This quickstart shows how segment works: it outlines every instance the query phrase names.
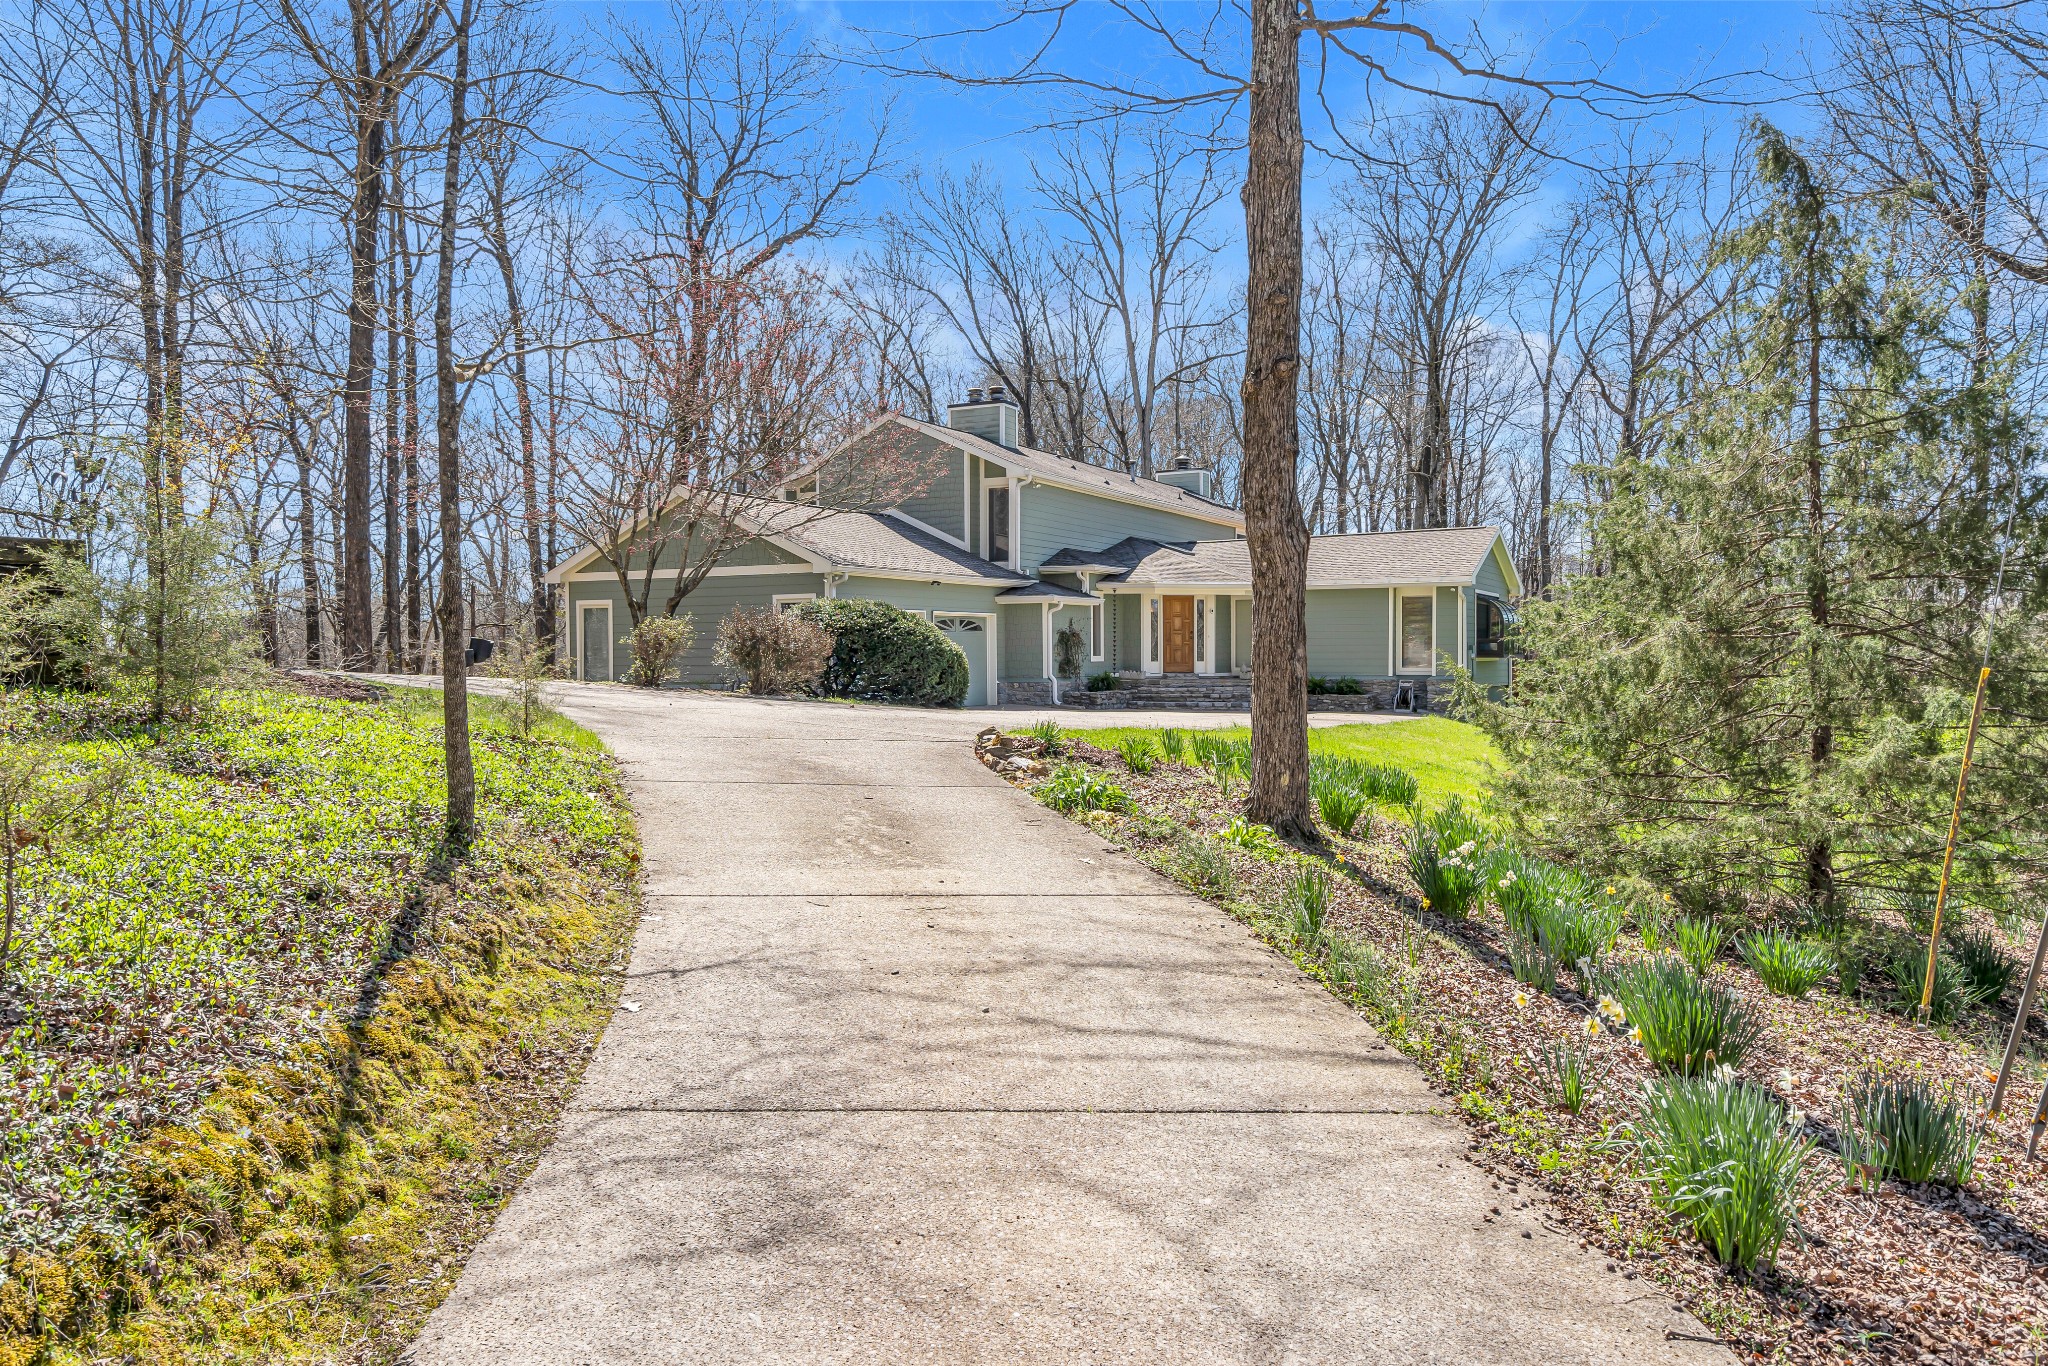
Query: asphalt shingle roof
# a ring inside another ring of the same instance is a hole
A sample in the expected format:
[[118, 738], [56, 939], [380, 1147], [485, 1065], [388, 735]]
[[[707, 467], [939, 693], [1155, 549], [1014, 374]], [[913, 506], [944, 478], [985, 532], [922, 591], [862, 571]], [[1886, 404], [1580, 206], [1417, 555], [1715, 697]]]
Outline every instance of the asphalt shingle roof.
[[977, 435], [942, 425], [900, 416], [896, 419], [915, 429], [1027, 474], [1041, 475], [1046, 479], [1125, 501], [1138, 502], [1234, 525], [1243, 525], [1241, 512], [1151, 479], [1138, 478], [1035, 449], [1005, 447]]
[[875, 570], [886, 573], [954, 579], [969, 576], [1004, 584], [1029, 583], [1029, 577], [975, 556], [886, 512], [837, 511], [824, 513], [809, 505], [770, 504], [754, 519], [762, 530], [813, 553], [838, 568]]
[[1050, 600], [1089, 603], [1100, 601], [1099, 596], [1047, 581], [1037, 581], [1007, 589], [997, 594], [998, 599], [1014, 601]]
[[[1312, 587], [1367, 583], [1470, 583], [1499, 533], [1492, 526], [1320, 536], [1310, 538], [1308, 583]], [[1202, 585], [1251, 583], [1248, 547], [1242, 539], [1163, 543], [1133, 536], [1100, 551], [1061, 550], [1045, 562], [1044, 568], [1108, 564], [1122, 567], [1105, 582]]]

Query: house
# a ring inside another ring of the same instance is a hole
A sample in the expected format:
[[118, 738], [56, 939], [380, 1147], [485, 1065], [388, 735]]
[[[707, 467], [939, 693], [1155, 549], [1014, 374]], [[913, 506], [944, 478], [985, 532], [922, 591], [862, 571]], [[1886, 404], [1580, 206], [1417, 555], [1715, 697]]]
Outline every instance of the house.
[[[1055, 680], [1055, 638], [1071, 624], [1084, 636], [1084, 673], [1115, 672], [1130, 685], [1086, 700], [1159, 699], [1162, 686], [1189, 700], [1232, 701], [1247, 695], [1252, 650], [1250, 566], [1241, 513], [1211, 499], [1208, 471], [1177, 467], [1143, 479], [1021, 447], [1017, 408], [998, 387], [951, 406], [945, 426], [894, 416], [879, 419], [837, 455], [852, 458], [885, 427], [933, 472], [918, 494], [884, 510], [820, 513], [812, 505], [763, 499], [743, 514], [753, 536], [722, 557], [684, 602], [699, 629], [680, 671], [687, 684], [722, 682], [711, 655], [719, 621], [735, 607], [783, 605], [818, 597], [873, 598], [928, 617], [967, 654], [971, 705], [1073, 701], [1080, 688]], [[1312, 537], [1308, 569], [1307, 619], [1310, 675], [1361, 681], [1354, 705], [1390, 705], [1405, 686], [1422, 706], [1454, 667], [1468, 668], [1480, 682], [1506, 686], [1510, 666], [1503, 643], [1510, 599], [1520, 587], [1503, 538], [1494, 528], [1467, 528]], [[590, 546], [550, 572], [566, 596], [564, 647], [578, 678], [613, 679], [625, 673], [628, 614], [613, 568]]]

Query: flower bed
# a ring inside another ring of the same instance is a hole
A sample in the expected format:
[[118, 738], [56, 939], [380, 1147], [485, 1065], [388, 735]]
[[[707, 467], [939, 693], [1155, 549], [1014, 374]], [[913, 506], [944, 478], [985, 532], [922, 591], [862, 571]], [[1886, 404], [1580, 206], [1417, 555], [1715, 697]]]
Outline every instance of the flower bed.
[[[2016, 1081], [2006, 1116], [1987, 1122], [1972, 1177], [1960, 1187], [1852, 1182], [1838, 1154], [1837, 1118], [1847, 1087], [1872, 1066], [1983, 1101], [2011, 1014], [1981, 1009], [1951, 1028], [1922, 1027], [1833, 989], [1791, 998], [1770, 993], [1729, 936], [1703, 978], [1754, 1026], [1755, 1040], [1734, 1069], [1700, 1058], [1703, 1085], [1721, 1077], [1781, 1117], [1780, 1144], [1813, 1145], [1796, 1177], [1796, 1215], [1776, 1256], [1749, 1272], [1726, 1269], [1700, 1236], [1654, 1195], [1635, 1145], [1647, 1087], [1658, 1075], [1619, 1001], [1602, 1001], [1601, 965], [1554, 968], [1555, 989], [1516, 980], [1516, 956], [1532, 943], [1502, 917], [1496, 884], [1462, 919], [1424, 908], [1411, 869], [1411, 827], [1379, 809], [1313, 856], [1261, 842], [1241, 816], [1242, 781], [1157, 754], [1137, 761], [1066, 735], [983, 735], [982, 760], [1015, 783], [1038, 790], [1151, 866], [1219, 904], [1361, 1011], [1451, 1099], [1471, 1130], [1471, 1159], [1493, 1172], [1511, 1198], [1543, 1200], [1551, 1217], [1605, 1253], [1613, 1273], [1662, 1282], [1717, 1336], [1741, 1353], [1775, 1361], [2034, 1361], [2048, 1335], [2048, 1175], [2024, 1153], [2038, 1067]], [[1604, 958], [1609, 965], [1647, 959], [1661, 906], [1630, 908], [1630, 889], [1592, 889], [1614, 899], [1619, 935]], [[1304, 906], [1301, 885], [1313, 867], [1329, 875], [1326, 907]], [[1446, 859], [1471, 859], [1461, 840], [1441, 851]]]

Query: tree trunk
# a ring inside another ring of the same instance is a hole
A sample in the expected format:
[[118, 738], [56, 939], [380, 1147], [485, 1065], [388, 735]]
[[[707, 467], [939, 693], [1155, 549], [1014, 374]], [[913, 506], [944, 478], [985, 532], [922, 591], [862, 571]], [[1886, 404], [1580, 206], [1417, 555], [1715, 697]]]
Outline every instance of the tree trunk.
[[312, 480], [312, 454], [299, 439], [293, 438], [292, 443], [296, 464], [300, 558], [303, 589], [304, 634], [307, 667], [320, 667], [324, 661], [321, 622], [321, 598], [317, 538], [317, 525]]
[[366, 34], [357, 32], [356, 150], [351, 216], [347, 359], [344, 386], [342, 553], [339, 567], [340, 635], [344, 668], [366, 668], [371, 654], [372, 619], [370, 525], [372, 447], [371, 410], [374, 383], [380, 224], [382, 215], [386, 130], [384, 93], [376, 80]]
[[465, 134], [470, 35], [476, 0], [466, 0], [454, 34], [454, 74], [449, 90], [449, 113], [438, 248], [438, 267], [433, 321], [437, 386], [435, 414], [441, 555], [440, 593], [437, 614], [440, 629], [447, 798], [447, 831], [456, 849], [467, 849], [475, 827], [475, 785], [470, 739], [462, 622], [462, 547], [458, 391], [452, 333], [452, 298], [462, 145]]
[[1288, 840], [1319, 842], [1310, 806], [1307, 742], [1305, 592], [1308, 539], [1297, 487], [1298, 443], [1297, 387], [1302, 275], [1302, 138], [1296, 0], [1251, 0], [1252, 42], [1247, 174], [1243, 194], [1248, 262], [1245, 371], [1241, 391], [1243, 418], [1242, 488], [1253, 591], [1253, 770], [1248, 814]]
[[[1829, 625], [1822, 417], [1822, 370], [1823, 322], [1817, 277], [1822, 222], [1818, 214], [1809, 234], [1805, 278], [1807, 337], [1807, 432], [1804, 440], [1809, 526], [1809, 619], [1816, 636], [1825, 633]], [[1822, 646], [1817, 638], [1809, 644], [1809, 699], [1815, 715], [1809, 743], [1809, 781], [1817, 785], [1831, 761], [1833, 734], [1829, 719], [1830, 707], [1819, 657]], [[1826, 830], [1816, 833], [1805, 852], [1805, 871], [1809, 904], [1819, 911], [1832, 911], [1836, 895], [1831, 836]]]
[[[405, 645], [400, 616], [400, 579], [401, 397], [398, 384], [401, 374], [401, 342], [396, 301], [400, 280], [395, 253], [386, 265], [386, 359], [382, 517], [383, 529], [381, 562], [382, 666], [386, 673], [397, 673], [403, 668]], [[396, 212], [391, 239], [396, 242]]]
[[549, 567], [543, 557], [535, 414], [528, 367], [526, 323], [502, 201], [493, 196], [490, 245], [497, 262], [507, 302], [512, 351], [508, 369], [514, 391], [518, 429], [524, 541], [528, 562], [532, 629], [542, 657], [552, 661], [555, 635], [552, 597], [545, 576]]

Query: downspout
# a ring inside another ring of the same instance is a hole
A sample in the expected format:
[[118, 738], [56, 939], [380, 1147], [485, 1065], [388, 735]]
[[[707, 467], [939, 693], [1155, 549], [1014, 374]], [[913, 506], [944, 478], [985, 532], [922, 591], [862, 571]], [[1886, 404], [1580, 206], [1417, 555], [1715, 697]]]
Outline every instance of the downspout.
[[1054, 706], [1061, 705], [1059, 695], [1059, 683], [1054, 648], [1052, 625], [1054, 605], [1050, 600], [1043, 604], [1045, 610], [1043, 629], [1043, 660], [1050, 685]]

